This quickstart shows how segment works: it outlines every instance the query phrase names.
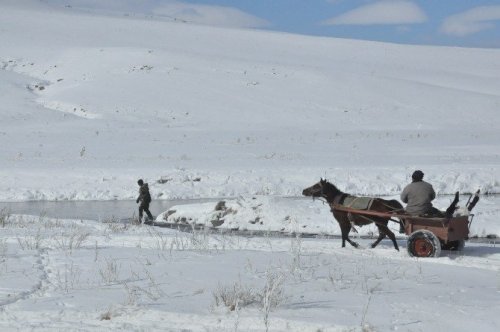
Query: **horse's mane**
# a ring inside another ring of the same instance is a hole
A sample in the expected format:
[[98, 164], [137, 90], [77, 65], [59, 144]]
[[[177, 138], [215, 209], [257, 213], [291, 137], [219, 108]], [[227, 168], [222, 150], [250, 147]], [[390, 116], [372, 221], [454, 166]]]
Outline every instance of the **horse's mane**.
[[324, 180], [323, 184], [326, 190], [323, 191], [328, 192], [333, 196], [333, 197], [339, 194], [343, 194], [344, 193], [340, 190], [333, 184], [326, 180]]

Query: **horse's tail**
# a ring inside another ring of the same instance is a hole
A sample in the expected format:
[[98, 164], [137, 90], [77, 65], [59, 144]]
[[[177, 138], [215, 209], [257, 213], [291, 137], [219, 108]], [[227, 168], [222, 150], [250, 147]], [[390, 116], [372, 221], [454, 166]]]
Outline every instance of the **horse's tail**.
[[[391, 212], [404, 212], [404, 208], [402, 204], [397, 200], [387, 200], [386, 202], [385, 200], [385, 205], [389, 208]], [[400, 218], [398, 222], [394, 219], [390, 219], [399, 223], [399, 227], [400, 225], [399, 233], [403, 234], [404, 232], [405, 234], [404, 223]]]

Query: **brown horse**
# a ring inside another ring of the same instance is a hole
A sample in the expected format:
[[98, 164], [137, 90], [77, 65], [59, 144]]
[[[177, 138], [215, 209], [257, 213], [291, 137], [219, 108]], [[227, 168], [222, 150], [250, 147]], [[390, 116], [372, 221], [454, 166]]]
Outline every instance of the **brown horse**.
[[[367, 225], [374, 222], [379, 231], [379, 235], [377, 239], [370, 247], [375, 248], [381, 240], [388, 236], [392, 241], [396, 250], [400, 251], [394, 234], [387, 226], [388, 222], [390, 218], [386, 217], [370, 216], [369, 218], [361, 215], [352, 214], [344, 211], [340, 211], [334, 208], [335, 205], [342, 205], [347, 199], [351, 201], [358, 198], [358, 197], [344, 193], [337, 188], [336, 186], [325, 180], [321, 179], [319, 182], [310, 187], [303, 190], [303, 195], [315, 198], [320, 197], [324, 198], [329, 204], [334, 217], [338, 222], [341, 230], [342, 240], [342, 247], [345, 247], [346, 241], [356, 248], [360, 245], [349, 238], [349, 233], [353, 224], [357, 226]], [[396, 200], [386, 200], [379, 198], [372, 198], [367, 208], [368, 211], [389, 212], [403, 211], [403, 206]]]

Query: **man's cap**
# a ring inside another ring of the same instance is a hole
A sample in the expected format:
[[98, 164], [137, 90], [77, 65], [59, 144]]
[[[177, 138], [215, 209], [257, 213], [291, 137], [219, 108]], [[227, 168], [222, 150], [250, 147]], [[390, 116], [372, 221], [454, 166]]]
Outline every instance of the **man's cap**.
[[421, 170], [417, 170], [413, 172], [412, 177], [413, 180], [421, 181], [423, 179], [424, 175], [424, 174]]

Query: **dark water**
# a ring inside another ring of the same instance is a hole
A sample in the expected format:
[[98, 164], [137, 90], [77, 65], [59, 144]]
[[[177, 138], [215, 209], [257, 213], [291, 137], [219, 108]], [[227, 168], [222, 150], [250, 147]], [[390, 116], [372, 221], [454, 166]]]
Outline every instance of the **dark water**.
[[[18, 214], [33, 215], [37, 216], [42, 215], [52, 218], [67, 219], [102, 220], [113, 218], [126, 219], [138, 215], [138, 204], [134, 201], [130, 200], [111, 200], [109, 201], [38, 201], [16, 202], [0, 202], [0, 210], [5, 209], [5, 211], [11, 214]], [[175, 205], [211, 202], [216, 202], [220, 200], [215, 198], [213, 199], [193, 199], [171, 200], [161, 200], [153, 201], [150, 206], [151, 213], [155, 216]]]

